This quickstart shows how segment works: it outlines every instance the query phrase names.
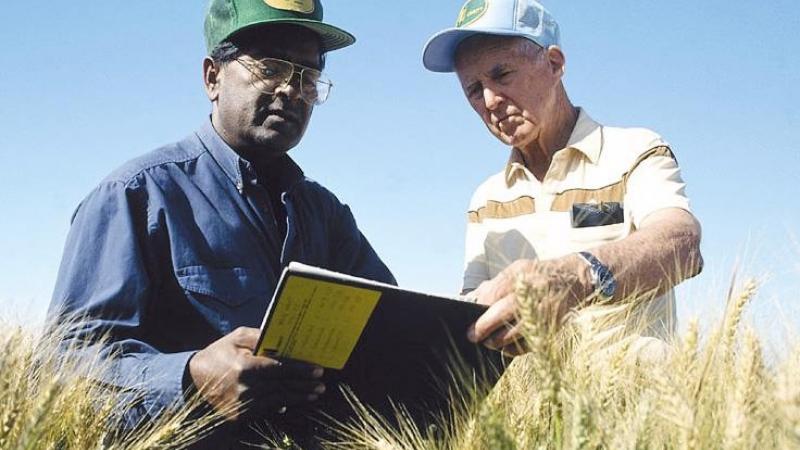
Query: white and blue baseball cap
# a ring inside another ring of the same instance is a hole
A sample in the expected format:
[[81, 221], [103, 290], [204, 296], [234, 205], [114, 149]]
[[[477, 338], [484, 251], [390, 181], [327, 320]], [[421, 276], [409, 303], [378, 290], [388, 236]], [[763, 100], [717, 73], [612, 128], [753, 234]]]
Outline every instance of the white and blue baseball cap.
[[527, 39], [546, 49], [552, 46], [560, 46], [560, 34], [557, 22], [541, 3], [535, 0], [468, 0], [461, 9], [455, 27], [443, 30], [431, 37], [425, 46], [423, 54], [423, 64], [429, 70], [436, 72], [454, 72], [454, 54], [458, 46], [464, 39], [477, 34], [487, 34], [505, 36], [519, 36]]

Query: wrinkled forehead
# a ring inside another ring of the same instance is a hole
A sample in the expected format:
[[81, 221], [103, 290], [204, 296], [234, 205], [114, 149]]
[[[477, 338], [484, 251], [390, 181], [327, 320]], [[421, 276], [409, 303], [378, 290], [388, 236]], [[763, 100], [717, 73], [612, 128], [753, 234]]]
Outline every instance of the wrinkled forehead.
[[255, 58], [269, 57], [289, 60], [296, 63], [309, 66], [319, 66], [322, 60], [321, 43], [319, 35], [310, 29], [301, 26], [285, 24], [272, 24], [252, 28], [241, 32], [232, 39], [243, 52]]

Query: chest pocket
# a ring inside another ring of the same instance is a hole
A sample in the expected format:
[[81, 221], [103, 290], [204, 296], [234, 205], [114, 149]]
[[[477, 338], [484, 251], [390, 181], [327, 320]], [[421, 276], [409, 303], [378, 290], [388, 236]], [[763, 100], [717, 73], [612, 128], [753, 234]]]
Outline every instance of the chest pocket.
[[626, 235], [627, 224], [625, 222], [625, 213], [622, 203], [616, 202], [594, 204], [588, 203], [576, 203], [572, 204], [570, 239], [575, 242], [590, 243], [596, 242], [598, 244], [616, 240]]
[[265, 300], [269, 295], [266, 279], [254, 270], [241, 267], [225, 268], [214, 268], [206, 266], [189, 266], [175, 270], [177, 278], [182, 288], [190, 293], [198, 294], [231, 307], [237, 307], [256, 299]]

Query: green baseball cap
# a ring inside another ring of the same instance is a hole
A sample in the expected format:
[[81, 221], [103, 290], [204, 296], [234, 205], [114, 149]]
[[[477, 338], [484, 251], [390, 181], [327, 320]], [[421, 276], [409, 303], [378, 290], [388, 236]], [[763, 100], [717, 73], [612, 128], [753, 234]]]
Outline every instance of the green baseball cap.
[[323, 8], [320, 0], [210, 0], [204, 27], [207, 50], [209, 54], [219, 44], [242, 30], [261, 25], [270, 24], [293, 24], [305, 27], [317, 33], [320, 37], [323, 51], [327, 52], [349, 46], [355, 42], [355, 36], [337, 27], [322, 22], [323, 16]]

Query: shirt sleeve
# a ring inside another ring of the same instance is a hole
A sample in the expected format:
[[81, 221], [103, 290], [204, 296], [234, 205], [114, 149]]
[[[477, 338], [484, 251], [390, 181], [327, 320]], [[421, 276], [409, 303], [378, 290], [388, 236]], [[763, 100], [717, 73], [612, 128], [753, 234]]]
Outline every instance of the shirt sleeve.
[[99, 353], [107, 369], [101, 376], [101, 383], [128, 393], [129, 400], [134, 403], [125, 413], [124, 422], [134, 425], [149, 417], [155, 417], [168, 408], [181, 406], [183, 402], [183, 375], [192, 352], [165, 354], [141, 338], [147, 321], [148, 305], [152, 302], [153, 282], [148, 270], [147, 207], [136, 188], [117, 182], [101, 185], [82, 202], [73, 218], [49, 312], [50, 320], [67, 328], [64, 348], [79, 348], [84, 355]]
[[625, 207], [629, 210], [634, 226], [639, 228], [643, 220], [650, 214], [656, 211], [668, 208], [679, 208], [691, 212], [688, 198], [685, 193], [686, 184], [683, 180], [676, 160], [667, 147], [659, 147], [645, 154], [633, 167], [628, 177], [626, 184]]
[[480, 222], [471, 214], [469, 214], [465, 237], [465, 263], [462, 289], [462, 293], [476, 289], [482, 282], [490, 279], [485, 251], [485, 245], [486, 233]]
[[332, 242], [339, 242], [333, 255], [335, 265], [334, 270], [351, 275], [393, 285], [397, 285], [396, 279], [388, 268], [379, 257], [367, 239], [359, 229], [349, 207], [336, 201], [338, 208], [338, 225], [335, 229], [335, 236], [330, 237]]

